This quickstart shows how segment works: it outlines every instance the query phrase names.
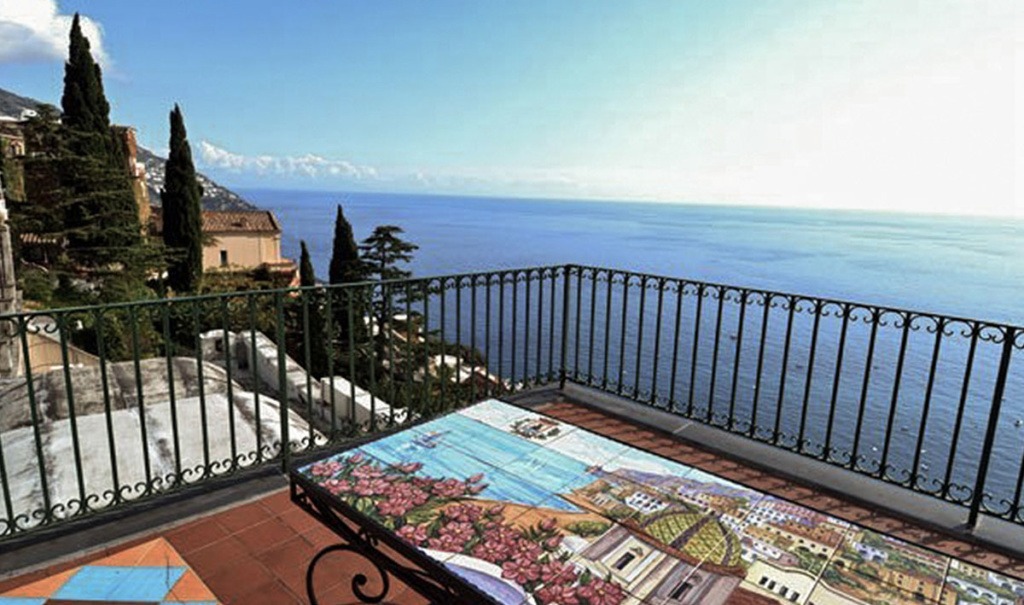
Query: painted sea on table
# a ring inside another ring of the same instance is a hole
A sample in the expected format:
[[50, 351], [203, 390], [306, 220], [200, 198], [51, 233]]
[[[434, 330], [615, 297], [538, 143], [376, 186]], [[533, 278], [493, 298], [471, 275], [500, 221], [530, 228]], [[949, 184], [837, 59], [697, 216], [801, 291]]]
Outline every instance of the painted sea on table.
[[[630, 203], [502, 199], [385, 194], [248, 191], [250, 199], [275, 211], [284, 226], [284, 253], [295, 255], [299, 238], [308, 241], [319, 275], [327, 275], [335, 204], [342, 203], [359, 239], [379, 224], [399, 224], [408, 238], [420, 246], [410, 269], [419, 276], [571, 263], [586, 264], [1016, 324], [1024, 324], [1024, 300], [1018, 290], [1024, 279], [1024, 222], [868, 213]], [[819, 326], [808, 305], [793, 318], [790, 340], [785, 307], [773, 306], [763, 346], [759, 347], [762, 320], [756, 305], [742, 318], [735, 302], [719, 307], [723, 320], [718, 327], [713, 299], [700, 310], [692, 291], [681, 304], [684, 328], [676, 342], [672, 329], [676, 303], [667, 295], [660, 323], [653, 291], [640, 322], [641, 288], [632, 287], [627, 313], [621, 292], [583, 286], [571, 314], [580, 317], [583, 331], [570, 333], [573, 368], [600, 381], [626, 378], [620, 392], [650, 402], [644, 391], [656, 391], [660, 402], [672, 400], [688, 414], [722, 423], [734, 416], [743, 430], [753, 422], [759, 437], [774, 436], [791, 448], [801, 443], [817, 456], [822, 451], [837, 460], [955, 501], [966, 501], [974, 490], [1001, 347], [984, 333], [973, 350], [966, 323], [945, 324], [941, 346], [935, 347], [935, 324], [919, 317], [905, 333], [898, 314], [881, 315], [876, 335], [860, 310], [848, 324], [838, 319], [836, 305], [828, 309]], [[1006, 516], [1024, 516], [1019, 490], [1024, 472], [1024, 353], [1017, 349], [1007, 384], [986, 487], [987, 507]], [[506, 334], [503, 356], [497, 330], [486, 331], [482, 315], [476, 323], [476, 342], [485, 346], [490, 371], [506, 377], [547, 362], [550, 354], [536, 348], [546, 333], [530, 336], [520, 322], [519, 362]], [[448, 300], [447, 334], [456, 333], [454, 300]], [[429, 312], [431, 325], [437, 326], [440, 309], [436, 299]], [[659, 325], [661, 356], [653, 355]], [[970, 380], [965, 380], [965, 366], [974, 368]], [[642, 325], [645, 349], [638, 351]], [[692, 327], [700, 311], [701, 330]]]
[[323, 490], [376, 521], [504, 605], [766, 605], [790, 603], [821, 605], [910, 605], [922, 602], [961, 605], [1012, 603], [1024, 596], [1024, 583], [765, 494], [692, 467], [637, 449], [550, 417], [494, 400], [490, 400], [308, 465], [300, 471]]

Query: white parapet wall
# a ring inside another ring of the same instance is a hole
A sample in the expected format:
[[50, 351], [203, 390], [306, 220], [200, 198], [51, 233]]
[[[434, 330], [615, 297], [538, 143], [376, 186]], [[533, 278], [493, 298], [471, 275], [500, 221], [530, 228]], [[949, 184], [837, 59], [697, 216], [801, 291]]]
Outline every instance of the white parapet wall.
[[[334, 399], [333, 404], [334, 416], [341, 422], [354, 421], [362, 425], [369, 424], [372, 413], [376, 416], [378, 425], [382, 426], [392, 420], [392, 412], [394, 415], [394, 422], [403, 423], [408, 420], [406, 410], [402, 408], [393, 408], [389, 403], [378, 397], [372, 397], [370, 393], [357, 386], [353, 386], [351, 382], [345, 378], [337, 376], [333, 378], [333, 389]], [[332, 407], [331, 392], [332, 379], [324, 377], [321, 381], [321, 391], [323, 395], [322, 406], [324, 417], [330, 418]]]
[[[278, 345], [261, 332], [239, 334], [228, 332], [233, 364], [244, 362], [245, 367], [250, 368], [264, 386], [277, 394], [279, 387]], [[321, 386], [319, 381], [313, 377], [300, 365], [290, 357], [285, 355], [285, 387], [288, 400], [308, 404], [311, 399], [315, 403], [321, 401]], [[202, 335], [204, 354], [208, 359], [224, 356], [223, 349], [224, 332], [215, 330]], [[253, 359], [253, 338], [255, 338], [255, 359]]]

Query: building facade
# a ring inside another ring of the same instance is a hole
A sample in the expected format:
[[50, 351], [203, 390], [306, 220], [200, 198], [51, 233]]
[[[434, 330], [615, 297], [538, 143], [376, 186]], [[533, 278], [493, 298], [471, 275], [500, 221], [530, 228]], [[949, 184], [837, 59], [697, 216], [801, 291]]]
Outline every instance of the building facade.
[[[262, 268], [273, 272], [296, 273], [296, 267], [294, 261], [281, 257], [281, 227], [273, 213], [265, 210], [241, 211], [218, 211], [204, 210], [202, 214], [202, 233], [210, 238], [203, 248], [203, 271], [249, 271]], [[152, 236], [161, 236], [163, 227], [162, 208], [154, 206], [151, 211], [150, 232]]]

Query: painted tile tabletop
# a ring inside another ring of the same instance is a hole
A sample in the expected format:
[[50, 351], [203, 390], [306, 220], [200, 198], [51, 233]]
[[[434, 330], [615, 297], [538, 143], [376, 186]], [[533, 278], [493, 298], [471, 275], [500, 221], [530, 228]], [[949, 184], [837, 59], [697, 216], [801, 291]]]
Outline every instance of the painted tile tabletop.
[[745, 605], [789, 603], [816, 605], [1018, 605], [1024, 602], [1024, 582], [917, 547], [599, 435], [559, 420], [493, 399], [302, 467], [299, 471], [344, 502], [388, 528], [502, 604], [514, 605]]
[[217, 599], [166, 540], [158, 538], [79, 567], [68, 570], [22, 586], [0, 595], [0, 605], [21, 605], [123, 603], [137, 605], [163, 605], [187, 603], [193, 605], [217, 605]]

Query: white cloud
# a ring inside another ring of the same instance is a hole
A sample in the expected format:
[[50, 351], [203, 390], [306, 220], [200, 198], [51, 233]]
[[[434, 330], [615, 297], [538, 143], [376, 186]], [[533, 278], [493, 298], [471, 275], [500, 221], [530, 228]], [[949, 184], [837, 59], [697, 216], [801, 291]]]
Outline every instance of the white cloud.
[[[66, 14], [61, 14], [56, 0], [8, 0], [0, 3], [0, 63], [60, 60], [67, 59], [68, 38], [73, 16]], [[110, 60], [103, 47], [101, 25], [88, 17], [81, 16], [81, 26], [84, 34], [89, 39], [93, 56], [104, 68], [110, 67]]]
[[334, 160], [313, 154], [306, 154], [299, 156], [273, 156], [269, 155], [247, 156], [229, 151], [204, 140], [199, 143], [200, 160], [206, 167], [217, 168], [238, 173], [249, 173], [260, 175], [293, 176], [315, 178], [327, 177], [366, 180], [379, 178], [375, 168], [356, 164], [346, 160]]

